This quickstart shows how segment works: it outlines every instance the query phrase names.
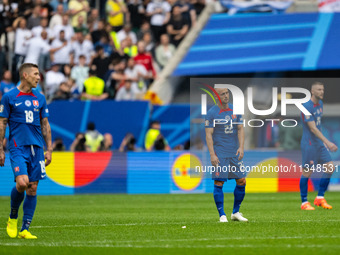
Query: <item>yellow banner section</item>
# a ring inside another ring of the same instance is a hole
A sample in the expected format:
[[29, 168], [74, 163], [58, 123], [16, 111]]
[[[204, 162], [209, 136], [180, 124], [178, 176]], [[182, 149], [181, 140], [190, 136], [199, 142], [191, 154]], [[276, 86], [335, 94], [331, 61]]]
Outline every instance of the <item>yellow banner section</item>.
[[52, 159], [52, 163], [48, 166], [46, 168], [46, 172], [48, 177], [55, 182], [61, 185], [69, 187], [74, 187], [75, 183], [74, 154], [73, 152], [53, 152]]
[[279, 165], [278, 164], [278, 159], [276, 158], [272, 158], [261, 162], [257, 164], [257, 166], [253, 168], [253, 171], [247, 176], [246, 192], [278, 192], [278, 173], [272, 171], [271, 167]]

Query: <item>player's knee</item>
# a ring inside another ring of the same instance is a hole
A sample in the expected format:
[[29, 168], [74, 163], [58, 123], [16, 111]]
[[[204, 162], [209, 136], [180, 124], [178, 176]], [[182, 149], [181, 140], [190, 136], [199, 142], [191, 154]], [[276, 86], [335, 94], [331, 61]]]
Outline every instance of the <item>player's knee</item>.
[[216, 181], [215, 179], [214, 184], [218, 186], [223, 186], [224, 182], [222, 181]]
[[35, 183], [30, 183], [28, 186], [28, 187], [26, 191], [27, 194], [33, 196], [35, 196], [37, 191], [37, 184]]
[[236, 181], [237, 185], [241, 186], [245, 186], [246, 184], [246, 179], [244, 178], [240, 178], [242, 179], [237, 179]]
[[17, 185], [17, 190], [20, 192], [24, 192], [28, 187], [28, 183], [27, 181], [23, 179], [19, 179], [18, 181], [17, 179], [16, 187]]

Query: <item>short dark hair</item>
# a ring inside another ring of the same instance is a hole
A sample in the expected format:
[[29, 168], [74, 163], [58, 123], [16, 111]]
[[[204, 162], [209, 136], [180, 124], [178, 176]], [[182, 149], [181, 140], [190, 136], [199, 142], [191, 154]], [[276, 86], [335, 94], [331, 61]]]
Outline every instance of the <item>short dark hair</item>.
[[21, 65], [19, 69], [19, 75], [21, 80], [23, 77], [23, 73], [29, 68], [37, 68], [38, 70], [38, 66], [36, 64], [30, 63], [25, 63]]
[[87, 130], [94, 131], [95, 129], [95, 123], [93, 122], [89, 122], [87, 125]]
[[312, 89], [313, 87], [319, 85], [324, 86], [324, 84], [318, 81], [314, 82], [311, 86]]

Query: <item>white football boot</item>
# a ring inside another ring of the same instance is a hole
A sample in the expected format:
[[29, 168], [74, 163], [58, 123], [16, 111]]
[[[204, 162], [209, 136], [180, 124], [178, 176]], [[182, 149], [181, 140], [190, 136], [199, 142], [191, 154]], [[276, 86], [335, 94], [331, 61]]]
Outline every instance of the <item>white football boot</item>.
[[228, 222], [226, 215], [222, 215], [220, 218], [220, 222]]
[[234, 214], [231, 214], [231, 220], [234, 221], [248, 222], [248, 219], [244, 218], [246, 217], [243, 217], [242, 213], [238, 212]]

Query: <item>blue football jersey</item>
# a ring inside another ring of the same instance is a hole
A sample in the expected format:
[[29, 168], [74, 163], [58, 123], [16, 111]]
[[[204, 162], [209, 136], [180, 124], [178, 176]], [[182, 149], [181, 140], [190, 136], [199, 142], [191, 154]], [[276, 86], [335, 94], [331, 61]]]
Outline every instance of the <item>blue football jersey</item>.
[[0, 117], [8, 118], [9, 134], [9, 144], [10, 148], [27, 145], [35, 145], [43, 147], [44, 141], [41, 130], [41, 125], [40, 123], [41, 119], [49, 116], [48, 110], [45, 97], [41, 94], [35, 91], [28, 93], [20, 92], [18, 88], [15, 88], [3, 95], [0, 107]]
[[315, 121], [316, 126], [320, 131], [322, 130], [321, 123], [321, 119], [323, 112], [323, 102], [320, 100], [318, 104], [313, 104], [315, 103], [310, 100], [309, 101], [303, 104], [303, 105], [312, 115], [308, 116], [302, 113], [301, 113], [303, 128], [303, 133], [301, 141], [301, 144], [304, 145], [308, 144], [309, 145], [317, 145], [315, 146], [323, 145], [323, 142], [312, 133], [307, 124], [307, 122]]
[[[239, 149], [238, 132], [238, 125], [243, 122], [242, 116], [233, 114], [232, 105], [228, 104], [229, 108], [226, 110], [222, 110], [216, 105], [209, 109], [205, 119], [205, 128], [214, 128], [214, 131], [212, 136], [213, 138], [214, 148], [215, 152], [218, 157], [235, 157], [238, 147]], [[214, 126], [214, 119], [224, 119], [229, 121], [225, 124], [215, 124], [215, 128]], [[230, 124], [232, 119], [233, 125]]]

